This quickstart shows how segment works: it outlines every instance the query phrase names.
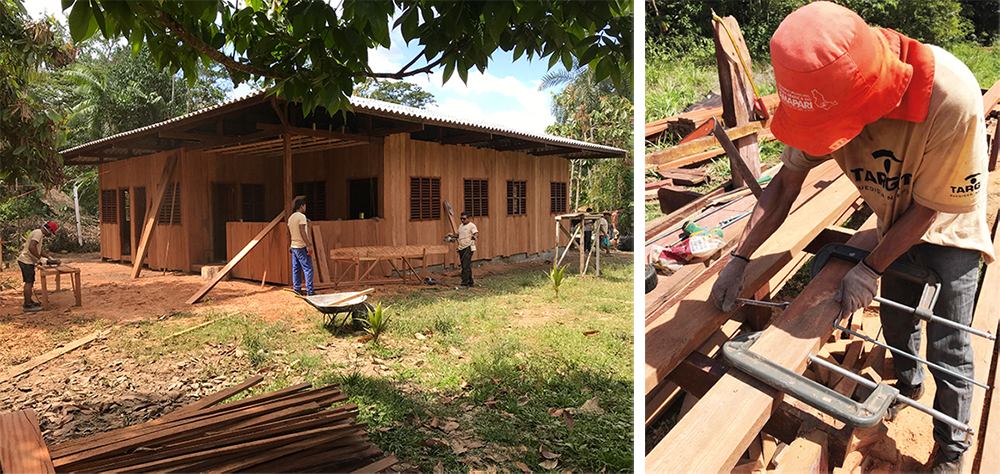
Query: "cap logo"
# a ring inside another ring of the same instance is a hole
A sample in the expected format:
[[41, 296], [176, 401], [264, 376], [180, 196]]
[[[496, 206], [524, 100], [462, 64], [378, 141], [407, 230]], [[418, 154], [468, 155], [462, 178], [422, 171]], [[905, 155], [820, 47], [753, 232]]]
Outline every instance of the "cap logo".
[[809, 112], [814, 111], [813, 97], [809, 95], [796, 92], [779, 85], [778, 90], [779, 97], [782, 104], [799, 111]]
[[821, 93], [818, 90], [814, 89], [811, 92], [813, 97], [816, 101], [816, 106], [825, 110], [829, 110], [830, 107], [838, 105], [838, 101], [827, 101]]

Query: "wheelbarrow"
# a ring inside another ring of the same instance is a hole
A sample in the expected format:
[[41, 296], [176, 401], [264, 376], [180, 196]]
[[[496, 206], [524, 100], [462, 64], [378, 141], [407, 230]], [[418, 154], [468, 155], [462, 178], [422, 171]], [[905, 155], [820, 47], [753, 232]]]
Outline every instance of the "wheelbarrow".
[[369, 294], [373, 292], [374, 288], [358, 292], [345, 292], [306, 296], [296, 295], [324, 315], [324, 325], [328, 327], [337, 326], [337, 318], [341, 315], [345, 315], [339, 325], [345, 325], [349, 319], [365, 320], [370, 311], [374, 311], [374, 307], [366, 301]]

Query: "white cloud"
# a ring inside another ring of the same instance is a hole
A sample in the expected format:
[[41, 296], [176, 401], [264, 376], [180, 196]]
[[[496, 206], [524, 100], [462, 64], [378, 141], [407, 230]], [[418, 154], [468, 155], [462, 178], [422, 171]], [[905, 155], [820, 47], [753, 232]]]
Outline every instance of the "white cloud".
[[546, 127], [555, 121], [546, 107], [542, 107], [542, 110], [498, 110], [486, 112], [475, 100], [467, 100], [458, 98], [449, 97], [438, 101], [437, 105], [429, 108], [432, 110], [471, 121], [481, 121], [500, 126], [531, 132], [544, 133]]

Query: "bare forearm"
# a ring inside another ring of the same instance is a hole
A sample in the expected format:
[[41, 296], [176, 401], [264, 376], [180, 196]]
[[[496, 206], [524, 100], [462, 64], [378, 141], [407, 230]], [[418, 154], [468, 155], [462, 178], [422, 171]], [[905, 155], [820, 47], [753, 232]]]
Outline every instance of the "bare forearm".
[[911, 247], [920, 242], [920, 239], [930, 227], [938, 212], [913, 202], [909, 209], [888, 229], [876, 247], [865, 260], [868, 265], [877, 272], [882, 273], [894, 261]]
[[780, 227], [789, 214], [792, 204], [798, 196], [805, 173], [781, 176], [782, 170], [772, 183], [764, 189], [760, 200], [753, 210], [750, 221], [744, 231], [736, 248], [737, 254], [748, 258]]

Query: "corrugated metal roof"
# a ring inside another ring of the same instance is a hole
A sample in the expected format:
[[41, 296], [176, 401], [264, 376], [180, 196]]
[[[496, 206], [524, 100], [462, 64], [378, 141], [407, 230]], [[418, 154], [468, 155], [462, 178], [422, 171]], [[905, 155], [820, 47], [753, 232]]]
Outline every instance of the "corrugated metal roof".
[[[543, 142], [554, 145], [561, 145], [608, 153], [618, 153], [625, 154], [625, 150], [551, 135], [526, 131], [482, 121], [473, 121], [430, 110], [420, 109], [367, 98], [351, 97], [351, 103], [356, 112], [365, 113], [365, 112], [394, 117], [416, 119], [421, 122], [446, 126], [456, 126], [485, 132], [519, 137], [528, 140]], [[73, 153], [93, 146], [127, 137], [175, 123], [244, 101], [262, 98], [266, 91], [257, 91], [244, 96], [177, 117], [136, 129], [107, 137], [62, 151], [62, 153]]]

